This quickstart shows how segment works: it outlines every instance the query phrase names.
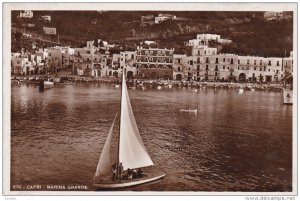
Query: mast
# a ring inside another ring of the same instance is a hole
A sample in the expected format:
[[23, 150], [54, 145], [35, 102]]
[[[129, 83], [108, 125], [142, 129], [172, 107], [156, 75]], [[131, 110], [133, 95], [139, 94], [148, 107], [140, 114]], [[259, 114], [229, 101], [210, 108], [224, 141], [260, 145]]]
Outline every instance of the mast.
[[117, 178], [119, 179], [119, 166], [120, 160], [119, 162], [120, 148], [120, 142], [121, 126], [121, 120], [122, 106], [122, 102], [123, 86], [123, 79], [125, 79], [123, 73], [123, 69], [122, 71], [122, 80], [121, 85], [122, 83], [121, 88], [121, 92], [120, 107], [120, 111], [119, 126], [119, 131], [118, 142], [117, 163]]

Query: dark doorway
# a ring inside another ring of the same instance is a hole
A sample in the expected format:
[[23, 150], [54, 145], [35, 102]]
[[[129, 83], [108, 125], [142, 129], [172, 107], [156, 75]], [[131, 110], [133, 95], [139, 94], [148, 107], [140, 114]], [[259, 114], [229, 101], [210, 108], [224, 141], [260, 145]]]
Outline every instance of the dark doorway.
[[240, 73], [239, 78], [239, 82], [245, 82], [246, 80], [246, 75], [244, 73]]
[[176, 76], [176, 80], [180, 80], [181, 82], [182, 78], [182, 75], [181, 74], [177, 74]]
[[131, 71], [127, 71], [127, 77], [128, 79], [132, 79], [133, 77], [133, 72]]

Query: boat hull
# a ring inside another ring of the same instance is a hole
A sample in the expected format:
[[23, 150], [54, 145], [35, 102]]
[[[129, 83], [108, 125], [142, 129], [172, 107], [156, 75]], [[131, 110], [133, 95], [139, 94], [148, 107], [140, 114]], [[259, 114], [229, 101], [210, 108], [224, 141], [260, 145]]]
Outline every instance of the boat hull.
[[99, 188], [108, 189], [123, 188], [127, 187], [134, 186], [150, 182], [163, 178], [166, 174], [163, 174], [161, 175], [148, 178], [143, 178], [135, 180], [124, 180], [120, 183], [104, 183], [106, 182], [100, 183], [95, 183], [92, 185]]
[[54, 82], [48, 81], [44, 81], [44, 88], [50, 88], [54, 87]]

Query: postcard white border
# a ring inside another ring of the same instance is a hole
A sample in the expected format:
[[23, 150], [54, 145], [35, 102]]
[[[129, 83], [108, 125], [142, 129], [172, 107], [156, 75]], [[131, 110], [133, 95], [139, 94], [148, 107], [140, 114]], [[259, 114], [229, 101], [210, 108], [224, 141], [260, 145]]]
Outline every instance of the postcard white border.
[[2, 46], [3, 54], [3, 73], [2, 77], [3, 85], [3, 128], [3, 140], [2, 144], [3, 148], [3, 195], [86, 195], [223, 195], [246, 196], [261, 196], [265, 195], [276, 196], [293, 196], [298, 194], [297, 167], [298, 169], [297, 152], [298, 148], [297, 127], [297, 87], [298, 69], [294, 67], [294, 91], [296, 92], [294, 96], [293, 115], [293, 192], [200, 192], [190, 192], [180, 191], [162, 192], [150, 191], [138, 192], [124, 191], [118, 192], [112, 191], [108, 192], [78, 191], [10, 191], [10, 99], [11, 95], [10, 76], [10, 63], [11, 31], [10, 27], [11, 21], [11, 11], [14, 10], [113, 10], [117, 11], [126, 10], [130, 11], [139, 10], [192, 11], [294, 11], [294, 30], [293, 34], [294, 44], [294, 65], [298, 66], [297, 58], [298, 54], [297, 49], [298, 23], [297, 3], [293, 2], [281, 3], [282, 2], [264, 3], [257, 2], [251, 3], [243, 2], [205, 3], [198, 2], [186, 3], [181, 2], [175, 3], [124, 3], [93, 3], [76, 3], [72, 2], [66, 3], [25, 3], [22, 2], [18, 3], [3, 3], [3, 14], [3, 42]]

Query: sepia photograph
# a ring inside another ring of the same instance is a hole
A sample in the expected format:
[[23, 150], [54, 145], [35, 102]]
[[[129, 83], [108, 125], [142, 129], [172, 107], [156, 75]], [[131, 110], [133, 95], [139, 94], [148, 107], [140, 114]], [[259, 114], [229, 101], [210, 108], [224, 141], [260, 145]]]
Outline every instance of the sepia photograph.
[[3, 133], [3, 195], [119, 195], [141, 193], [157, 195], [171, 194], [204, 195], [280, 195], [293, 196], [297, 194], [297, 89], [297, 43], [297, 3], [97, 3], [4, 3], [3, 18], [3, 69], [3, 111], [5, 123]]

